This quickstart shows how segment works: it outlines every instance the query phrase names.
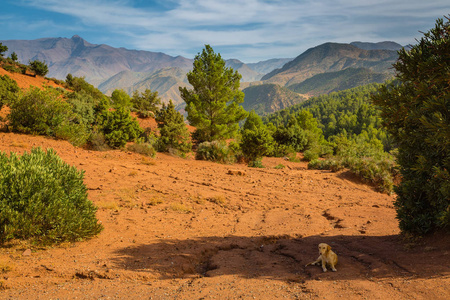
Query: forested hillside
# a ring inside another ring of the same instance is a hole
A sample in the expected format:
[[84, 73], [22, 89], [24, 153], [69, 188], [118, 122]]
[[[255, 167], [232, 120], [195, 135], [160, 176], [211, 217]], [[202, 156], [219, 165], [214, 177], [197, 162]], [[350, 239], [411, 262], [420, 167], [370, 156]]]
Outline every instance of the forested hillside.
[[349, 68], [341, 71], [324, 73], [318, 74], [300, 83], [289, 86], [289, 89], [297, 93], [313, 95], [315, 96], [348, 89], [372, 83], [382, 83], [391, 78], [392, 78], [392, 74], [384, 73], [378, 73], [366, 68]]

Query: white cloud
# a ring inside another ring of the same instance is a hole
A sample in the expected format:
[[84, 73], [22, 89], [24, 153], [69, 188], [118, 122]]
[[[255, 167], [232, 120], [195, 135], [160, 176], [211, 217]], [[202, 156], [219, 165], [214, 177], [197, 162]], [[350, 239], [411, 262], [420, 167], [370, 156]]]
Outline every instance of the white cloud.
[[153, 9], [150, 0], [144, 8], [131, 0], [71, 0], [62, 4], [57, 0], [22, 0], [22, 4], [45, 10], [71, 16], [80, 20], [90, 30], [98, 29], [106, 35], [115, 34], [131, 47], [136, 47], [143, 50], [160, 51], [173, 55], [179, 54], [192, 57], [206, 44], [220, 47], [226, 52], [221, 55], [227, 58], [236, 57], [242, 60], [256, 60], [265, 57], [296, 56], [307, 48], [328, 41], [350, 42], [356, 40], [370, 41], [393, 40], [402, 43], [413, 42], [419, 30], [430, 29], [416, 27], [433, 24], [435, 19], [443, 16], [450, 7], [448, 0], [380, 0], [376, 1], [362, 0], [235, 0], [173, 0], [166, 4], [166, 8]]

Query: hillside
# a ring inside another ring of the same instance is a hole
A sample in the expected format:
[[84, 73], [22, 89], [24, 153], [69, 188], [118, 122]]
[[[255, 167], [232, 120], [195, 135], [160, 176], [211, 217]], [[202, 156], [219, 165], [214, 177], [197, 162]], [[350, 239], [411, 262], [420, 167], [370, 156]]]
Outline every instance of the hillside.
[[319, 46], [309, 49], [299, 56], [286, 64], [280, 69], [275, 70], [266, 75], [261, 79], [269, 83], [275, 83], [284, 86], [288, 86], [299, 83], [315, 75], [322, 73], [339, 71], [349, 68], [366, 68], [378, 73], [392, 73], [392, 64], [397, 60], [397, 52], [389, 50], [364, 50], [348, 44], [326, 43]]
[[158, 92], [160, 98], [165, 102], [169, 102], [170, 98], [177, 105], [183, 102], [179, 94], [178, 87], [181, 86], [189, 86], [184, 70], [177, 68], [166, 68], [157, 70], [151, 73], [143, 73], [128, 71], [123, 71], [110, 78], [106, 81], [99, 85], [99, 89], [106, 94], [109, 95], [116, 89], [122, 89], [131, 95], [136, 90], [141, 92], [147, 89]]
[[[83, 171], [89, 199], [98, 207], [97, 217], [105, 229], [96, 237], [85, 241], [69, 242], [54, 247], [41, 247], [22, 241], [14, 241], [0, 246], [0, 291], [2, 299], [136, 299], [148, 297], [159, 299], [292, 299], [315, 298], [346, 299], [401, 299], [406, 298], [445, 299], [450, 285], [450, 266], [435, 258], [447, 256], [450, 240], [439, 234], [426, 238], [420, 243], [406, 243], [400, 234], [393, 204], [396, 196], [378, 193], [346, 170], [334, 173], [326, 170], [308, 170], [307, 163], [286, 161], [282, 158], [263, 158], [264, 168], [250, 168], [243, 164], [227, 165], [158, 153], [155, 159], [121, 150], [93, 151], [75, 147], [65, 141], [46, 137], [0, 132], [0, 151], [22, 153], [36, 147], [53, 148], [64, 161]], [[317, 244], [327, 242], [339, 256], [337, 272], [323, 272], [319, 266], [304, 266], [317, 257]], [[44, 79], [12, 73], [17, 76], [20, 87], [40, 86]]]
[[306, 100], [306, 98], [293, 92], [288, 89], [275, 84], [262, 84], [264, 85], [259, 85], [247, 87], [243, 91], [245, 94], [244, 103], [241, 105], [248, 111], [255, 110], [256, 113], [262, 116], [294, 105]]
[[318, 74], [300, 83], [289, 86], [288, 89], [289, 89], [297, 93], [306, 94], [315, 96], [332, 92], [350, 89], [359, 86], [366, 85], [372, 83], [382, 83], [391, 78], [394, 75], [387, 73], [377, 73], [365, 68], [350, 68], [339, 71]]
[[387, 41], [375, 43], [364, 42], [354, 41], [356, 42], [351, 42], [350, 44], [364, 50], [388, 50], [397, 51], [404, 47], [403, 46], [397, 43], [391, 41]]
[[238, 73], [242, 75], [242, 77], [241, 81], [245, 82], [249, 82], [256, 81], [260, 80], [261, 78], [264, 74], [258, 72], [254, 70], [244, 63], [236, 59], [228, 59], [230, 60], [226, 60], [226, 67], [230, 67], [234, 70], [240, 72]]

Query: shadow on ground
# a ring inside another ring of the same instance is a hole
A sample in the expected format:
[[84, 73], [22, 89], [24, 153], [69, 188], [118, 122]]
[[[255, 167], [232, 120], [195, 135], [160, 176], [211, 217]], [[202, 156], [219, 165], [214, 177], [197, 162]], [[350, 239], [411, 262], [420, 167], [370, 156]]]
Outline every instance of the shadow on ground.
[[[248, 278], [256, 278], [260, 277], [277, 280], [347, 280], [365, 278], [390, 278], [394, 277], [423, 278], [434, 276], [450, 276], [450, 265], [443, 262], [442, 257], [449, 257], [450, 241], [448, 234], [423, 240], [421, 244], [411, 245], [403, 242], [399, 235], [385, 236], [316, 236], [304, 237], [278, 236], [245, 237], [239, 236], [194, 238], [185, 240], [161, 239], [151, 244], [146, 244], [129, 247], [119, 250], [113, 262], [116, 268], [158, 274], [161, 279], [194, 277], [203, 276], [209, 277], [225, 275], [236, 275]], [[339, 257], [337, 272], [323, 272], [320, 266], [304, 266], [318, 257], [317, 245], [322, 242], [330, 244]]]

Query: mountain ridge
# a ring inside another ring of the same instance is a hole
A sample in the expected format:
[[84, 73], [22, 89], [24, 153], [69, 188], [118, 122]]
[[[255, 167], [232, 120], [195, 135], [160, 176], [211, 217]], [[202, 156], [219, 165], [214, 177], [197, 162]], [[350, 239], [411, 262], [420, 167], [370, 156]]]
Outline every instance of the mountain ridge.
[[366, 68], [376, 72], [384, 73], [394, 72], [388, 70], [397, 58], [397, 52], [390, 50], [365, 50], [349, 44], [333, 43], [324, 43], [324, 44], [308, 49], [293, 60], [287, 63], [282, 67], [271, 72], [262, 77], [262, 81], [279, 84], [283, 86], [287, 86], [299, 83], [315, 75], [322, 73], [339, 71], [350, 67], [357, 68]]

